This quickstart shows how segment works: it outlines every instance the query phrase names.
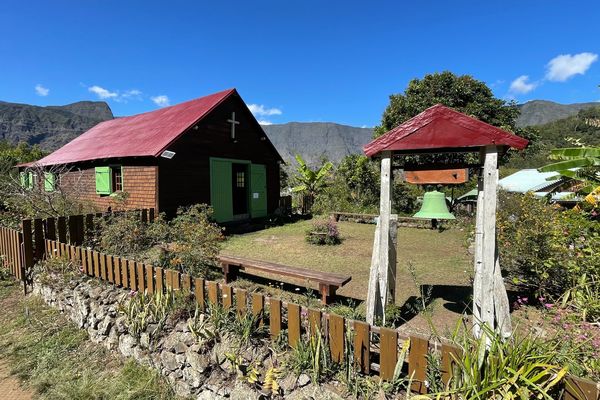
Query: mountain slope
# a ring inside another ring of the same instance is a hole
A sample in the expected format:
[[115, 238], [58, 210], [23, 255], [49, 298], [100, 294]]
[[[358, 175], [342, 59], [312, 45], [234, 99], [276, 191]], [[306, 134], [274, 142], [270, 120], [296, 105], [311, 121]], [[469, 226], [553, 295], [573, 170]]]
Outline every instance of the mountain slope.
[[369, 128], [360, 128], [332, 123], [310, 122], [306, 123], [293, 122], [284, 124], [264, 125], [263, 128], [285, 161], [289, 162], [293, 160], [296, 154], [300, 154], [309, 164], [315, 164], [324, 158], [333, 162], [337, 162], [347, 155], [351, 154], [362, 153], [362, 146], [371, 141], [373, 130]]
[[575, 115], [581, 110], [593, 107], [600, 105], [598, 102], [563, 104], [542, 100], [535, 100], [524, 103], [518, 106], [521, 112], [520, 116], [517, 120], [517, 125], [522, 127], [523, 126], [542, 125]]
[[53, 106], [43, 107], [16, 103], [0, 102], [0, 139], [4, 139], [12, 143], [25, 142], [32, 144], [38, 144], [45, 150], [55, 150], [100, 122], [113, 118], [113, 115], [107, 103], [100, 102], [83, 101], [63, 106]]

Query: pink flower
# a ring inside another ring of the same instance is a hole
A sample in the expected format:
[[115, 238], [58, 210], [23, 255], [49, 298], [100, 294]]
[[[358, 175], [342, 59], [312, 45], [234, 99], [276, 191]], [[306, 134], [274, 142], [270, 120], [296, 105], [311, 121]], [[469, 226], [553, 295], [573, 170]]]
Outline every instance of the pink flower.
[[137, 291], [131, 290], [129, 294], [130, 297], [134, 297], [137, 293]]
[[548, 309], [552, 308], [554, 305], [555, 304], [547, 303], [543, 305], [545, 306], [544, 307]]

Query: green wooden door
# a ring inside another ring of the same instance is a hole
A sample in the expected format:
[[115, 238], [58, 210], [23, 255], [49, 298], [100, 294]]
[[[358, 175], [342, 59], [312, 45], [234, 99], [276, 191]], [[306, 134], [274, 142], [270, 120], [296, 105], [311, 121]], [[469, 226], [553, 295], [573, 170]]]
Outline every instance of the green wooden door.
[[232, 172], [231, 161], [225, 160], [211, 159], [211, 204], [213, 208], [215, 220], [218, 222], [232, 221], [233, 217], [232, 190]]
[[250, 210], [252, 218], [263, 217], [267, 215], [267, 188], [266, 169], [265, 165], [255, 164], [250, 164]]

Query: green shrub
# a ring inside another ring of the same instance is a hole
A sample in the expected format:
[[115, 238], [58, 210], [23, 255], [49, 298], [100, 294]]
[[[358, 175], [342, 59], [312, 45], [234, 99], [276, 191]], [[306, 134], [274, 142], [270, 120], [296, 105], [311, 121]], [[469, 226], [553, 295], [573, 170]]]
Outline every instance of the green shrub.
[[[589, 281], [600, 282], [600, 224], [589, 220], [581, 213], [573, 210], [563, 211], [530, 194], [522, 195], [510, 195], [503, 192], [500, 197], [500, 206], [498, 212], [498, 236], [501, 265], [514, 283], [528, 288], [539, 296], [557, 298], [569, 291], [584, 289], [580, 284], [581, 277], [585, 275]], [[596, 290], [587, 301], [592, 300], [598, 301]]]
[[221, 228], [212, 221], [212, 211], [210, 207], [205, 205], [195, 205], [178, 209], [177, 215], [173, 220], [167, 221], [163, 213], [152, 223], [143, 223], [138, 214], [133, 212], [115, 213], [97, 219], [97, 228], [91, 246], [98, 246], [103, 252], [111, 254], [158, 264], [163, 267], [175, 269], [195, 277], [206, 277], [211, 266], [215, 265], [223, 237]]

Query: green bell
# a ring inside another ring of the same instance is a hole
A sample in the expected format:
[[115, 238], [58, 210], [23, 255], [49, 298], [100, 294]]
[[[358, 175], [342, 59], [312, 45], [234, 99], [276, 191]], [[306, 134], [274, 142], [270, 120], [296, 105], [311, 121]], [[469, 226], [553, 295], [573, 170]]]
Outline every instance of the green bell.
[[432, 191], [430, 192], [426, 192], [423, 198], [422, 208], [414, 216], [415, 218], [432, 219], [447, 219], [452, 220], [456, 217], [449, 211], [446, 203], [446, 199], [444, 193], [437, 191]]

